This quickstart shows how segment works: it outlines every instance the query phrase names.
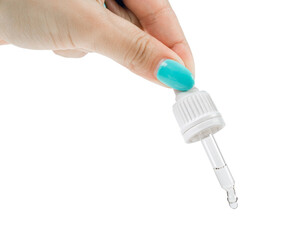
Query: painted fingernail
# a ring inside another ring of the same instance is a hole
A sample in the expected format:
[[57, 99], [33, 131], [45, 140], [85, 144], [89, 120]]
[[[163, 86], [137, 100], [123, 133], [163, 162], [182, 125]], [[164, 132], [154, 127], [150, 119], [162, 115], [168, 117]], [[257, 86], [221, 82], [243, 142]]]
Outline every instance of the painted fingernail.
[[157, 79], [166, 85], [174, 89], [181, 91], [187, 91], [191, 89], [194, 85], [194, 79], [192, 73], [184, 66], [177, 62], [173, 60], [167, 59], [162, 62], [159, 66], [157, 73]]

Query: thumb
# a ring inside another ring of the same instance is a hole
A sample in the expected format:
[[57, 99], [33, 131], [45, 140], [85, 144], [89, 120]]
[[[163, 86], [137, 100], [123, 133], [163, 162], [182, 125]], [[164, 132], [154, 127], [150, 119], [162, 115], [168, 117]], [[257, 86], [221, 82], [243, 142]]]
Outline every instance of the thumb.
[[111, 58], [126, 67], [133, 72], [147, 79], [156, 83], [162, 84], [180, 91], [186, 91], [192, 88], [194, 84], [194, 80], [192, 74], [185, 66], [181, 58], [173, 51], [155, 38], [151, 36], [133, 24], [107, 10], [107, 17], [103, 19], [103, 16], [100, 20], [100, 28], [94, 29], [97, 33], [91, 35], [96, 37], [92, 43], [91, 50]]

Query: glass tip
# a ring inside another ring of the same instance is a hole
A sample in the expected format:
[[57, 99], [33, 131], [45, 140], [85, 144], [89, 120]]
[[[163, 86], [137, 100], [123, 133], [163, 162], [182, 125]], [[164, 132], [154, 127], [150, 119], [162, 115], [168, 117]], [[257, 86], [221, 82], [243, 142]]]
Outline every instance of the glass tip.
[[234, 186], [228, 190], [227, 193], [227, 198], [229, 205], [232, 209], [236, 209], [238, 206], [238, 202], [237, 204], [238, 199], [236, 195]]

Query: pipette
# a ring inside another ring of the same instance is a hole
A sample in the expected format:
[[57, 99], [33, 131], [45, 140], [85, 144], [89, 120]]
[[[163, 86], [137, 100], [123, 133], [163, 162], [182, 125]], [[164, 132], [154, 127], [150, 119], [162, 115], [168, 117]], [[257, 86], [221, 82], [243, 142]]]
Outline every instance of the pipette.
[[224, 127], [225, 124], [221, 115], [218, 111], [209, 94], [204, 91], [199, 91], [196, 87], [186, 92], [175, 91], [176, 95], [176, 102], [173, 108], [174, 113], [184, 138], [187, 143], [193, 143], [199, 141], [201, 141], [204, 148], [209, 158], [217, 178], [221, 186], [227, 193], [227, 199], [229, 204], [232, 209], [236, 209], [238, 206], [238, 199], [235, 192], [235, 182], [229, 169], [221, 153], [213, 135]]

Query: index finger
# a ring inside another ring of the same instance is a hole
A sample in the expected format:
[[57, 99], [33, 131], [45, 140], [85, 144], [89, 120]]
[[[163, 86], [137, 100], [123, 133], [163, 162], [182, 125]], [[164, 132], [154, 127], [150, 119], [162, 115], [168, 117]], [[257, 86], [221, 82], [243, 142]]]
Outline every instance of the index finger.
[[128, 9], [129, 9], [136, 15], [145, 31], [160, 41], [175, 52], [181, 57], [185, 64], [188, 69], [194, 74], [195, 70], [194, 61], [191, 51], [182, 29], [176, 16], [170, 4], [167, 0], [123, 0], [124, 3]]

